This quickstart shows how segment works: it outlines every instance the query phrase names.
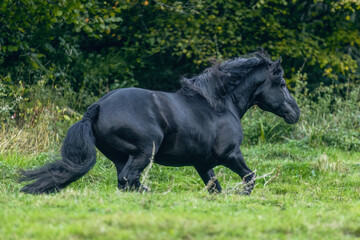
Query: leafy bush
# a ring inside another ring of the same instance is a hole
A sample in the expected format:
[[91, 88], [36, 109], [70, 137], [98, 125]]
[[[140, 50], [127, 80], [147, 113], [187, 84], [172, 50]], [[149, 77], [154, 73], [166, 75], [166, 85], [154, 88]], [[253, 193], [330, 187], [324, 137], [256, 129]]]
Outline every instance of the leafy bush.
[[[35, 84], [45, 76], [47, 86], [71, 87], [76, 92], [82, 91], [90, 95], [98, 96], [110, 89], [122, 86], [132, 86], [137, 84], [142, 87], [172, 91], [177, 84], [179, 75], [186, 73], [192, 74], [204, 68], [210, 58], [227, 59], [252, 52], [262, 46], [274, 57], [281, 55], [286, 60], [283, 64], [289, 80], [294, 79], [297, 69], [302, 69], [309, 74], [309, 88], [313, 89], [322, 82], [327, 85], [341, 83], [346, 83], [347, 79], [359, 80], [360, 14], [360, 3], [356, 1], [341, 0], [319, 1], [284, 1], [280, 0], [258, 1], [168, 1], [133, 1], [63, 0], [54, 2], [43, 0], [3, 0], [0, 4], [0, 75], [10, 75], [15, 83], [29, 85]], [[82, 109], [77, 103], [76, 108]]]
[[[347, 0], [311, 1], [256, 0], [240, 1], [178, 1], [174, 0], [134, 1], [62, 0], [58, 1], [36, 0], [1, 0], [0, 6], [0, 124], [4, 135], [5, 131], [26, 129], [33, 132], [41, 123], [51, 136], [62, 136], [71, 122], [76, 121], [88, 105], [110, 90], [121, 87], [139, 86], [153, 89], [172, 90], [177, 89], [179, 75], [197, 73], [202, 70], [211, 58], [225, 59], [249, 53], [260, 47], [264, 48], [274, 57], [283, 56], [283, 65], [288, 84], [292, 86], [302, 111], [301, 121], [295, 125], [287, 125], [277, 117], [254, 109], [248, 112], [243, 121], [247, 144], [284, 141], [288, 139], [300, 139], [309, 144], [325, 144], [339, 146], [346, 149], [354, 149], [359, 146], [359, 118], [360, 14], [360, 2]], [[308, 75], [295, 74], [298, 69]]]

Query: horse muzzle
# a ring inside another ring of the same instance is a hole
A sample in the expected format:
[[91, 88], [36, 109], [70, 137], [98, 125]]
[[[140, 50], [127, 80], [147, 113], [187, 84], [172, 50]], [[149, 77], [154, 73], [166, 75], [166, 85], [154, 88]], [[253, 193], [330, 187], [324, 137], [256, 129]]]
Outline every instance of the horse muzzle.
[[297, 123], [300, 117], [300, 109], [297, 105], [296, 103], [291, 103], [285, 102], [283, 108], [284, 108], [283, 115], [284, 116], [282, 116], [285, 122], [289, 124], [293, 124]]

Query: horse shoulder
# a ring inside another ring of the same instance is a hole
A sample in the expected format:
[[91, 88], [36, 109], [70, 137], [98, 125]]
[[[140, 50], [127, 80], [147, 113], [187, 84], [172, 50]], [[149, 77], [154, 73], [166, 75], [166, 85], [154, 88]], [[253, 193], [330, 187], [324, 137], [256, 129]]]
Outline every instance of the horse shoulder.
[[243, 138], [243, 131], [241, 123], [239, 119], [235, 117], [231, 114], [226, 114], [221, 118], [219, 119], [217, 124], [216, 131], [216, 137], [215, 142], [213, 146], [213, 152], [215, 153], [215, 157], [220, 158], [226, 158], [235, 149], [239, 148], [242, 142]]

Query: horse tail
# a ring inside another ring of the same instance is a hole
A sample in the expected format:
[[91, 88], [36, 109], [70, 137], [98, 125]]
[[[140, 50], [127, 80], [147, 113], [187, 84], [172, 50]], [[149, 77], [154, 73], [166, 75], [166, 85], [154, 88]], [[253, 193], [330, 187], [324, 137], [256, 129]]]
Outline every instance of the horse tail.
[[97, 118], [99, 111], [99, 104], [95, 103], [89, 107], [81, 120], [70, 127], [64, 140], [61, 149], [61, 158], [51, 163], [49, 163], [37, 169], [25, 171], [26, 170], [20, 170], [20, 181], [33, 181], [21, 189], [22, 192], [34, 194], [50, 193], [59, 191], [71, 183], [77, 180], [91, 170], [96, 162], [95, 138], [92, 129], [92, 124]]

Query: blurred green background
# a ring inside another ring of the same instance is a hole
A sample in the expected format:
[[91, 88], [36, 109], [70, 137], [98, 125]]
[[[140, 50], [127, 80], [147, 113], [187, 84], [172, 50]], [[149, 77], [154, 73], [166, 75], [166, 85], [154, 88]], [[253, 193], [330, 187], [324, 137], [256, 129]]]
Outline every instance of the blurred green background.
[[[174, 91], [179, 88], [179, 77], [201, 73], [213, 58], [223, 60], [248, 54], [263, 47], [274, 60], [282, 55], [286, 81], [297, 99], [302, 110], [301, 122], [295, 127], [286, 125], [277, 118], [266, 115], [266, 122], [263, 113], [255, 109], [251, 110], [244, 119], [247, 143], [256, 144], [266, 141], [276, 142], [294, 138], [317, 144], [338, 145], [348, 150], [360, 146], [359, 84], [360, 80], [360, 2], [355, 0], [325, 0], [303, 1], [294, 0], [222, 1], [205, 0], [175, 1], [158, 0], [132, 1], [60, 0], [56, 1], [40, 0], [2, 0], [0, 4], [0, 121], [3, 137], [21, 129], [32, 130], [27, 138], [39, 135], [40, 140], [33, 140], [38, 144], [47, 138], [48, 144], [60, 141], [71, 124], [79, 119], [87, 106], [112, 89], [133, 86], [168, 91]], [[34, 147], [31, 142], [26, 145]]]

